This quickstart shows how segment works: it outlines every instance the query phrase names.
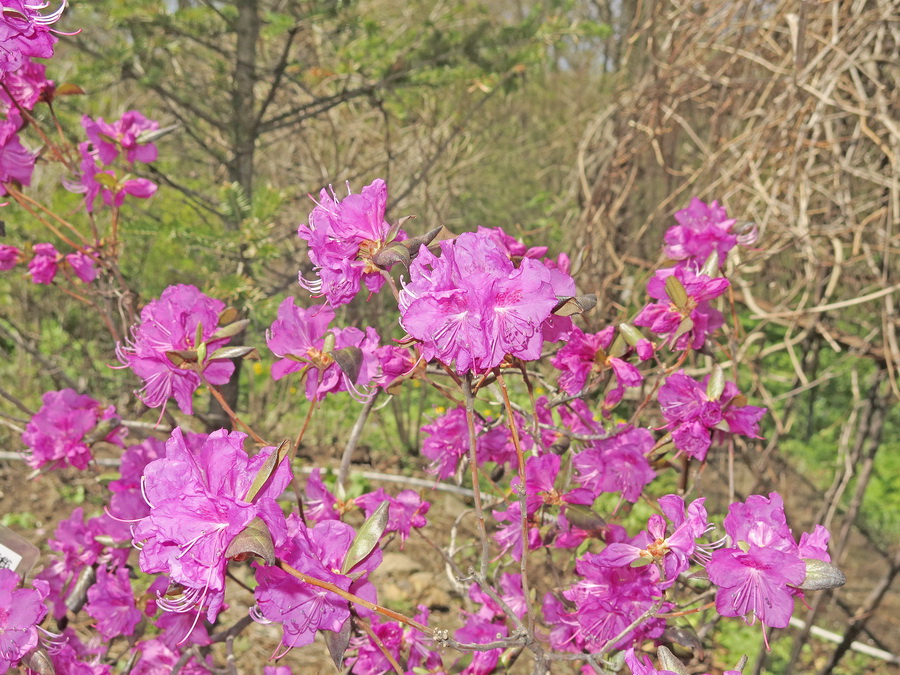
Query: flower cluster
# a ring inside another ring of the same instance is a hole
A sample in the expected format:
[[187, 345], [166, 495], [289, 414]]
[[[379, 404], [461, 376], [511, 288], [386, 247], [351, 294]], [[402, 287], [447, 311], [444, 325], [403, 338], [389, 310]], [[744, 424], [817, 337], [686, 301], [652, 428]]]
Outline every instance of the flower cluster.
[[[252, 615], [260, 622], [280, 622], [283, 629], [282, 645], [288, 649], [310, 644], [319, 630], [339, 632], [350, 617], [349, 602], [331, 591], [301, 581], [279, 567], [253, 564], [257, 566], [256, 610]], [[355, 536], [354, 528], [337, 520], [323, 520], [310, 529], [298, 517], [291, 515], [288, 519], [287, 537], [276, 548], [277, 557], [299, 572], [330, 583], [339, 588], [371, 602], [376, 602], [376, 589], [366, 577], [379, 566], [382, 559], [381, 549], [377, 547], [349, 569], [344, 570], [344, 562]], [[358, 605], [356, 611], [362, 616], [368, 616], [371, 612]]]
[[182, 612], [195, 611], [205, 608], [210, 621], [214, 620], [224, 602], [226, 551], [234, 538], [246, 529], [255, 518], [263, 519], [276, 546], [284, 542], [286, 534], [284, 517], [276, 501], [290, 480], [290, 471], [286, 464], [281, 464], [256, 495], [247, 501], [247, 494], [257, 475], [275, 448], [265, 448], [251, 459], [243, 449], [245, 434], [220, 430], [212, 433], [199, 448], [190, 447], [180, 429], [176, 428], [167, 442], [165, 457], [150, 462], [144, 470], [143, 491], [151, 512], [134, 525], [133, 542], [141, 548], [140, 566], [146, 573], [164, 573], [182, 590], [176, 599], [165, 598], [164, 609]]
[[435, 359], [445, 364], [455, 364], [455, 370], [462, 375], [470, 371], [483, 373], [499, 365], [508, 354], [528, 361], [538, 359], [543, 342], [542, 325], [559, 301], [548, 268], [531, 258], [524, 258], [517, 267], [493, 237], [486, 234], [462, 234], [454, 240], [440, 242], [441, 256], [436, 256], [423, 245], [410, 268], [410, 280], [400, 293], [401, 326], [414, 338], [421, 341], [423, 356], [428, 360]]
[[316, 206], [310, 214], [308, 224], [298, 226], [298, 236], [309, 244], [308, 256], [315, 267], [318, 278], [311, 282], [299, 277], [300, 285], [318, 295], [324, 296], [333, 307], [350, 302], [359, 291], [363, 282], [371, 293], [378, 292], [385, 283], [380, 267], [372, 259], [387, 244], [407, 238], [403, 232], [391, 227], [385, 220], [387, 189], [384, 180], [378, 179], [357, 194], [351, 194], [339, 201], [333, 191], [322, 190]]
[[[333, 309], [326, 305], [305, 309], [295, 305], [294, 297], [288, 297], [279, 306], [278, 317], [267, 332], [267, 346], [280, 359], [272, 367], [272, 378], [277, 380], [293, 372], [302, 372], [306, 379], [306, 395], [309, 400], [322, 399], [329, 393], [348, 391], [360, 397], [364, 396], [364, 388], [377, 376], [379, 363], [376, 354], [380, 338], [374, 328], [368, 326], [365, 333], [354, 327], [327, 329], [335, 315]], [[339, 360], [343, 355], [348, 359], [343, 363]]]
[[661, 410], [677, 450], [700, 461], [704, 460], [711, 445], [714, 434], [725, 432], [756, 438], [759, 433], [758, 423], [765, 414], [767, 409], [743, 404], [744, 400], [734, 382], [724, 382], [720, 391], [715, 391], [714, 381], [708, 376], [702, 385], [682, 372], [678, 371], [666, 379], [660, 388], [658, 398]]
[[[203, 344], [208, 355], [225, 345], [230, 338], [215, 338], [220, 315], [226, 306], [221, 301], [208, 297], [192, 285], [178, 285], [168, 287], [158, 300], [151, 301], [141, 310], [141, 322], [132, 328], [132, 339], [125, 344], [119, 343], [116, 350], [119, 361], [144, 380], [144, 387], [137, 393], [143, 402], [151, 408], [164, 406], [170, 397], [174, 397], [181, 411], [187, 415], [193, 412], [192, 395], [201, 383], [200, 373], [190, 368], [192, 361], [184, 360], [175, 364], [171, 352], [197, 352]], [[234, 370], [234, 364], [225, 358], [197, 362], [196, 367], [211, 384], [220, 385], [228, 382]]]
[[32, 589], [18, 588], [20, 581], [19, 575], [11, 569], [0, 568], [0, 673], [4, 673], [14, 667], [30, 652], [38, 646], [39, 637], [38, 626], [48, 612], [43, 602], [50, 592], [47, 583], [39, 579], [34, 581]]
[[119, 419], [113, 406], [103, 407], [100, 403], [86, 395], [80, 395], [72, 389], [46, 392], [42, 397], [43, 405], [30, 421], [22, 435], [22, 440], [31, 451], [28, 463], [33, 468], [71, 466], [84, 470], [92, 458], [90, 443], [98, 441], [106, 441], [118, 445], [122, 444], [126, 429], [118, 424]]
[[771, 493], [768, 498], [752, 494], [745, 502], [731, 504], [724, 525], [732, 547], [715, 550], [707, 566], [708, 579], [717, 587], [716, 608], [721, 616], [743, 617], [751, 624], [756, 618], [765, 626], [780, 628], [787, 627], [794, 605], [794, 598], [802, 594], [799, 588], [807, 578], [807, 561], [814, 560], [830, 563], [827, 545], [831, 534], [823, 527], [817, 524], [812, 534], [803, 533], [798, 544], [786, 522], [782, 497], [777, 493]]

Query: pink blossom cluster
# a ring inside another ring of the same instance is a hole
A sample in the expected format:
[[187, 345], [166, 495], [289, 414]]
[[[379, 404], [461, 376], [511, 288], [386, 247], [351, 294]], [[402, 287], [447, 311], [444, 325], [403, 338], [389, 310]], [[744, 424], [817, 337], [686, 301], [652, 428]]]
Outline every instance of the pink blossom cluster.
[[[31, 257], [28, 263], [28, 270], [34, 284], [51, 285], [61, 269], [67, 274], [70, 270], [82, 283], [91, 283], [97, 278], [98, 272], [93, 255], [81, 251], [77, 251], [64, 255], [60, 254], [52, 243], [38, 243], [31, 246]], [[7, 271], [13, 269], [19, 262], [23, 261], [28, 257], [21, 250], [12, 245], [0, 244], [0, 271]]]
[[[81, 395], [71, 389], [46, 392], [42, 397], [43, 405], [28, 423], [22, 435], [22, 441], [31, 451], [28, 463], [33, 468], [70, 466], [84, 470], [92, 458], [91, 442], [104, 441], [122, 446], [126, 428], [119, 425], [119, 419], [113, 406], [103, 407], [100, 403], [86, 395]], [[94, 439], [88, 438], [102, 424]]]
[[65, 7], [64, 1], [57, 10], [45, 14], [41, 13], [49, 3], [28, 3], [21, 0], [2, 0], [0, 16], [0, 132], [0, 196], [8, 193], [6, 186], [29, 186], [37, 153], [27, 150], [21, 141], [19, 133], [27, 123], [28, 114], [40, 100], [50, 101], [53, 97], [54, 83], [46, 79], [44, 65], [33, 62], [31, 58], [51, 58], [57, 38], [50, 26], [59, 19]]
[[132, 340], [117, 345], [116, 352], [121, 363], [130, 369], [144, 381], [144, 387], [136, 394], [150, 408], [164, 407], [169, 398], [174, 397], [179, 408], [184, 414], [193, 414], [192, 395], [201, 383], [200, 372], [211, 384], [220, 385], [229, 381], [235, 365], [228, 359], [214, 359], [198, 363], [197, 370], [191, 369], [191, 361], [183, 360], [176, 363], [171, 353], [193, 351], [199, 359], [199, 350], [203, 344], [208, 355], [228, 343], [229, 337], [217, 338], [215, 334], [225, 305], [221, 301], [208, 297], [192, 285], [169, 286], [159, 298], [148, 303], [141, 311], [141, 322], [131, 328]]
[[359, 291], [363, 283], [372, 294], [378, 292], [385, 283], [380, 267], [374, 260], [375, 255], [387, 245], [406, 239], [406, 235], [397, 227], [393, 228], [385, 221], [387, 198], [387, 186], [383, 180], [377, 179], [358, 194], [350, 193], [340, 201], [332, 190], [322, 189], [316, 206], [309, 215], [308, 224], [300, 224], [297, 235], [308, 243], [308, 256], [315, 267], [317, 278], [308, 282], [300, 275], [300, 285], [318, 296], [324, 296], [333, 307], [350, 302]]
[[571, 284], [569, 275], [552, 275], [547, 267], [531, 258], [523, 258], [517, 267], [492, 235], [484, 233], [467, 233], [440, 243], [441, 257], [436, 256], [423, 244], [410, 267], [410, 279], [399, 294], [400, 323], [410, 336], [420, 341], [423, 358], [451, 365], [460, 375], [471, 371], [483, 373], [499, 365], [507, 355], [526, 360], [538, 360], [543, 344], [543, 325]]
[[[85, 115], [82, 120], [82, 125], [89, 140], [79, 144], [81, 159], [77, 176], [64, 182], [65, 187], [72, 192], [83, 194], [86, 210], [90, 213], [94, 211], [96, 198], [100, 196], [105, 204], [119, 209], [128, 195], [143, 199], [151, 198], [159, 187], [149, 179], [132, 176], [135, 162], [150, 163], [156, 160], [158, 152], [154, 143], [149, 140], [160, 127], [157, 121], [146, 119], [139, 111], [128, 111], [115, 123], [106, 123], [103, 118], [93, 119]], [[125, 160], [125, 173], [118, 172], [111, 166], [121, 157]]]

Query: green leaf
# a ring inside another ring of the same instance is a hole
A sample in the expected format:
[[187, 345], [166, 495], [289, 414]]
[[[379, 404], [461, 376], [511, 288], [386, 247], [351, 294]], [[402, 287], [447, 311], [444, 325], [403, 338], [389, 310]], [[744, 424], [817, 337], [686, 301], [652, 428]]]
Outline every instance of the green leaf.
[[249, 325], [250, 321], [247, 318], [239, 321], [234, 321], [218, 328], [214, 334], [210, 338], [210, 340], [215, 340], [232, 337], [240, 333]]
[[369, 555], [378, 543], [388, 523], [389, 501], [383, 501], [376, 510], [364, 523], [359, 530], [345, 557], [341, 572], [346, 575], [360, 562]]
[[686, 311], [688, 299], [688, 295], [683, 285], [673, 274], [666, 278], [665, 285], [665, 289], [673, 304], [681, 311]]
[[690, 675], [689, 672], [681, 661], [677, 659], [669, 649], [663, 646], [660, 646], [657, 651], [660, 669], [672, 671], [678, 675]]
[[194, 350], [172, 350], [164, 352], [168, 358], [176, 367], [184, 367], [185, 363], [197, 362], [197, 352]]
[[707, 384], [706, 393], [707, 399], [710, 401], [718, 401], [721, 397], [724, 390], [725, 382], [724, 370], [717, 364], [714, 367]]
[[685, 317], [682, 321], [677, 329], [673, 335], [672, 339], [676, 341], [679, 337], [692, 330], [694, 326], [694, 321], [689, 317]]
[[240, 358], [255, 360], [260, 360], [260, 356], [257, 349], [251, 346], [228, 346], [218, 349], [209, 356], [209, 360], [214, 360]]
[[257, 516], [239, 533], [232, 540], [225, 551], [225, 558], [230, 559], [243, 560], [252, 555], [260, 557], [269, 565], [274, 565], [276, 561], [274, 545], [271, 535], [265, 522]]
[[625, 323], [621, 323], [618, 325], [619, 333], [630, 346], [635, 347], [640, 340], [644, 339], [643, 334], [630, 324]]
[[702, 274], [711, 277], [717, 277], [719, 274], [719, 259], [718, 252], [714, 250], [706, 260], [700, 272]]
[[252, 503], [256, 496], [286, 456], [289, 449], [289, 441], [286, 439], [281, 442], [276, 451], [270, 454], [263, 463], [243, 499], [247, 503]]

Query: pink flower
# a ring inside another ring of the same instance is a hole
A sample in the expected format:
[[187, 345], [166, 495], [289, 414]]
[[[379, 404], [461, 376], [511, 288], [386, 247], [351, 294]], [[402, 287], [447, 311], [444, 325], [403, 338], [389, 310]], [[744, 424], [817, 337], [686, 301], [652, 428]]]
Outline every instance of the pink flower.
[[33, 245], [34, 255], [28, 266], [33, 282], [39, 284], [48, 285], [52, 283], [58, 269], [58, 264], [59, 254], [53, 245], [49, 243], [42, 243]]
[[19, 249], [10, 245], [0, 244], [0, 271], [7, 271], [11, 269], [19, 262], [21, 254]]
[[[421, 432], [427, 436], [423, 440], [421, 453], [423, 457], [432, 460], [426, 471], [436, 474], [438, 478], [442, 480], [453, 476], [462, 457], [467, 456], [469, 449], [469, 436], [465, 410], [461, 408], [455, 408], [428, 424], [421, 427]], [[476, 419], [476, 436], [484, 426]]]
[[53, 82], [46, 79], [44, 65], [26, 58], [21, 68], [14, 72], [7, 73], [2, 78], [5, 89], [0, 87], [0, 112], [9, 116], [10, 111], [15, 110], [18, 115], [16, 104], [27, 110], [32, 110], [39, 101], [52, 99], [55, 87]]
[[[652, 565], [640, 567], [606, 567], [601, 564], [597, 555], [588, 553], [576, 561], [576, 571], [582, 578], [562, 594], [575, 608], [572, 617], [578, 624], [576, 631], [580, 642], [591, 650], [596, 650], [621, 633], [660, 599], [662, 592], [658, 584], [658, 570]], [[665, 619], [650, 618], [640, 623], [612, 645], [619, 650], [640, 641], [660, 637], [665, 629]], [[665, 612], [672, 607], [671, 603], [662, 603], [661, 612]]]
[[[22, 144], [18, 135], [19, 125], [4, 119], [0, 124], [0, 196], [8, 194], [3, 184], [14, 183], [21, 185], [29, 185], [33, 171], [36, 155], [26, 150]], [[2, 34], [2, 22], [0, 22], [0, 34]], [[0, 47], [0, 54], [2, 54], [2, 47]]]
[[543, 343], [542, 324], [549, 317], [557, 302], [549, 270], [537, 261], [525, 257], [517, 269], [505, 251], [489, 235], [465, 233], [453, 240], [440, 242], [442, 255], [438, 259], [423, 245], [410, 268], [410, 280], [400, 293], [401, 326], [413, 337], [421, 341], [423, 356], [429, 360], [435, 359], [445, 364], [455, 363], [457, 373], [485, 372], [497, 366], [508, 354], [528, 361], [539, 358]]
[[[676, 495], [665, 495], [658, 500], [660, 507], [675, 527], [669, 534], [664, 517], [654, 514], [650, 517], [646, 531], [641, 532], [638, 538], [649, 542], [644, 546], [621, 542], [610, 543], [595, 559], [597, 563], [615, 567], [624, 567], [638, 560], [651, 561], [657, 563], [665, 573], [664, 579], [660, 579], [660, 588], [665, 589], [673, 586], [679, 575], [690, 567], [690, 558], [697, 549], [696, 539], [706, 533], [711, 527], [707, 520], [707, 513], [703, 506], [704, 498], [697, 499], [685, 510], [684, 499]], [[704, 559], [708, 559], [709, 553], [703, 552]]]
[[68, 465], [84, 471], [92, 457], [89, 441], [85, 439], [102, 421], [115, 420], [116, 425], [106, 425], [108, 429], [96, 441], [104, 440], [120, 446], [126, 429], [117, 425], [118, 419], [113, 406], [103, 408], [100, 403], [86, 395], [80, 395], [72, 389], [46, 392], [42, 397], [43, 405], [30, 421], [22, 435], [22, 440], [33, 452], [27, 463], [33, 468], [40, 468], [50, 464], [55, 468]]
[[[812, 538], [806, 535], [800, 539], [803, 546], [798, 546], [787, 523], [780, 494], [772, 492], [768, 498], [751, 494], [744, 503], [733, 503], [724, 522], [726, 532], [731, 539], [734, 547], [714, 551], [706, 568], [710, 581], [717, 586], [716, 609], [723, 616], [743, 616], [750, 623], [757, 618], [767, 627], [787, 627], [794, 605], [794, 596], [801, 592], [795, 588], [803, 583], [807, 573], [804, 558], [814, 558], [827, 562], [831, 561], [826, 548], [829, 535], [826, 529], [818, 525]], [[816, 546], [808, 546], [810, 539], [816, 539]]]
[[587, 334], [574, 327], [569, 333], [565, 343], [551, 363], [561, 371], [559, 381], [561, 389], [567, 393], [573, 395], [580, 393], [592, 375], [609, 369], [616, 384], [605, 397], [603, 409], [608, 410], [620, 402], [624, 394], [625, 387], [637, 387], [643, 382], [643, 377], [636, 367], [622, 358], [629, 350], [627, 345], [621, 340], [614, 342], [616, 330], [611, 326], [595, 334]]
[[[329, 393], [348, 391], [360, 398], [365, 398], [364, 388], [376, 377], [379, 363], [376, 354], [379, 338], [374, 327], [367, 327], [365, 333], [354, 327], [327, 329], [334, 316], [334, 310], [325, 305], [308, 309], [295, 306], [293, 296], [284, 300], [279, 307], [278, 317], [267, 332], [267, 344], [272, 352], [281, 359], [272, 366], [272, 378], [277, 380], [292, 372], [304, 372], [306, 379], [306, 395], [309, 400], [322, 399]], [[335, 359], [334, 352], [347, 349], [358, 350], [359, 367], [355, 380], [343, 370]], [[326, 334], [331, 344], [326, 348]]]
[[143, 199], [149, 198], [156, 193], [158, 186], [148, 179], [140, 178], [132, 178], [130, 174], [126, 174], [125, 180], [120, 180], [112, 170], [101, 170], [95, 159], [96, 150], [91, 150], [91, 144], [87, 142], [78, 144], [83, 159], [80, 164], [80, 174], [75, 180], [67, 180], [62, 183], [71, 192], [84, 194], [85, 207], [89, 213], [93, 212], [96, 198], [99, 194], [106, 205], [117, 208], [121, 207], [127, 195]]
[[737, 244], [737, 236], [731, 232], [736, 221], [727, 217], [726, 210], [715, 200], [708, 204], [694, 197], [687, 208], [676, 212], [675, 217], [679, 224], [668, 229], [665, 235], [666, 245], [664, 251], [669, 258], [702, 267], [710, 255], [715, 251], [718, 255], [720, 263], [724, 263], [727, 253]]
[[431, 506], [429, 502], [423, 500], [419, 494], [412, 490], [403, 490], [395, 498], [385, 492], [383, 488], [379, 488], [377, 491], [361, 495], [352, 500], [362, 508], [366, 518], [370, 517], [383, 502], [387, 501], [389, 505], [388, 523], [383, 533], [398, 532], [401, 540], [401, 546], [409, 536], [412, 527], [421, 528], [428, 524], [425, 517]]
[[[709, 301], [723, 294], [730, 284], [726, 278], [715, 278], [696, 272], [690, 267], [679, 267], [658, 270], [647, 284], [648, 295], [662, 302], [647, 304], [633, 321], [635, 326], [647, 326], [653, 332], [674, 340], [674, 349], [701, 349], [707, 336], [723, 325], [723, 314], [709, 305]], [[683, 289], [686, 296], [684, 303], [670, 296], [666, 281], [670, 278]], [[679, 337], [673, 337], [678, 330], [684, 331]]]
[[76, 252], [66, 255], [66, 260], [71, 267], [77, 277], [84, 283], [89, 283], [95, 280], [97, 276], [97, 270], [95, 266], [94, 261], [91, 257], [81, 252]]
[[[351, 194], [339, 201], [333, 191], [321, 190], [318, 204], [309, 215], [309, 223], [298, 227], [298, 236], [307, 241], [309, 258], [316, 268], [318, 279], [309, 282], [300, 277], [300, 285], [315, 294], [324, 296], [332, 306], [348, 303], [355, 297], [363, 281], [370, 292], [378, 292], [385, 282], [380, 269], [373, 261], [373, 256], [388, 243], [391, 226], [384, 220], [387, 198], [387, 187], [383, 180], [378, 179], [363, 189], [361, 194]], [[400, 230], [392, 241], [401, 241], [407, 237]]]
[[[257, 608], [250, 615], [261, 622], [281, 622], [283, 630], [282, 644], [288, 649], [307, 645], [313, 641], [318, 630], [328, 630], [339, 632], [350, 615], [349, 602], [334, 593], [302, 582], [278, 567], [262, 566], [254, 562], [258, 584], [255, 590]], [[376, 601], [376, 590], [366, 576], [381, 563], [382, 555], [378, 547], [345, 574], [341, 572], [345, 557], [355, 537], [354, 529], [341, 521], [325, 520], [310, 528], [292, 513], [288, 520], [289, 526], [288, 537], [284, 544], [275, 548], [278, 557], [300, 572], [324, 581], [330, 582], [342, 589], [372, 602]], [[356, 607], [360, 614], [367, 615], [369, 611]]]
[[207, 608], [207, 616], [212, 622], [223, 604], [226, 561], [225, 553], [231, 541], [258, 516], [265, 522], [276, 546], [284, 540], [286, 528], [283, 514], [276, 501], [290, 480], [290, 468], [283, 462], [251, 501], [245, 501], [248, 490], [266, 459], [276, 450], [269, 446], [250, 459], [243, 448], [246, 434], [221, 430], [213, 432], [198, 450], [189, 447], [180, 428], [176, 428], [166, 444], [166, 456], [148, 464], [144, 473], [144, 493], [151, 512], [134, 526], [133, 543], [141, 549], [140, 566], [147, 573], [164, 573], [184, 590], [174, 602], [167, 597], [157, 602], [166, 610], [184, 612]]
[[96, 583], [87, 590], [88, 601], [85, 608], [88, 614], [97, 621], [96, 626], [103, 640], [107, 642], [116, 637], [132, 635], [142, 616], [141, 610], [136, 607], [128, 569], [122, 566], [110, 572], [104, 565], [98, 569]]
[[624, 500], [634, 503], [639, 499], [644, 487], [652, 481], [656, 475], [646, 457], [654, 445], [654, 439], [649, 430], [621, 424], [612, 436], [597, 441], [574, 457], [571, 463], [577, 472], [576, 480], [597, 495], [608, 492], [621, 492]]
[[[151, 301], [141, 310], [141, 323], [132, 327], [132, 340], [117, 345], [116, 352], [120, 361], [144, 380], [144, 386], [137, 394], [142, 401], [151, 408], [163, 406], [173, 395], [182, 413], [192, 414], [192, 395], [202, 382], [196, 372], [176, 366], [165, 353], [172, 351], [195, 350], [201, 345], [194, 344], [199, 324], [202, 341], [206, 342], [209, 355], [227, 343], [229, 338], [211, 340], [217, 329], [220, 313], [226, 308], [223, 302], [209, 297], [190, 285], [169, 286], [158, 300]], [[211, 360], [203, 364], [203, 374], [211, 384], [220, 385], [229, 381], [235, 366], [230, 360]]]
[[89, 139], [96, 149], [103, 164], [108, 165], [115, 161], [120, 151], [124, 151], [129, 164], [136, 162], [150, 163], [157, 159], [158, 153], [155, 144], [141, 141], [141, 135], [159, 129], [159, 122], [146, 119], [140, 112], [132, 110], [125, 113], [120, 120], [109, 124], [101, 118], [94, 120], [85, 114], [82, 119], [82, 124]]
[[4, 673], [16, 666], [23, 657], [38, 646], [38, 625], [48, 613], [43, 603], [49, 592], [48, 584], [40, 580], [34, 580], [32, 589], [19, 589], [20, 576], [11, 569], [0, 568], [0, 673]]
[[[156, 675], [173, 672], [175, 665], [181, 663], [181, 652], [170, 649], [161, 639], [153, 639], [138, 643], [135, 649], [140, 655], [128, 675]], [[204, 661], [200, 661], [198, 656], [193, 656], [183, 663], [178, 671], [180, 675], [206, 675], [215, 672], [211, 655], [207, 655]]]
[[666, 426], [672, 433], [672, 440], [679, 451], [700, 461], [704, 460], [712, 443], [712, 434], [716, 430], [757, 438], [759, 433], [758, 421], [766, 414], [766, 408], [738, 404], [742, 399], [736, 385], [731, 382], [725, 383], [724, 388], [718, 396], [710, 395], [708, 377], [702, 385], [686, 375], [681, 370], [668, 377], [659, 390], [658, 399], [662, 413], [667, 422]]
[[3, 10], [0, 14], [0, 73], [16, 71], [21, 68], [27, 57], [50, 58], [53, 54], [53, 46], [57, 40], [48, 26], [58, 20], [66, 6], [64, 1], [57, 10], [43, 16], [40, 11], [47, 7], [49, 3], [41, 2], [30, 4], [22, 0], [3, 0], [2, 6]]
[[319, 467], [311, 471], [306, 484], [304, 506], [304, 514], [308, 522], [318, 523], [324, 520], [339, 520], [341, 516], [339, 510], [339, 504], [338, 500], [321, 479]]

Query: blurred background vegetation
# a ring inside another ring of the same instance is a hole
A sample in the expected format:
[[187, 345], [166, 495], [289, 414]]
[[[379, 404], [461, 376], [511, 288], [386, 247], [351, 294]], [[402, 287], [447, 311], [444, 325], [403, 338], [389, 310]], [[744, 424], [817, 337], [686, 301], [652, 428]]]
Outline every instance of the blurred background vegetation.
[[[191, 283], [239, 308], [253, 321], [248, 333], [264, 353], [262, 337], [284, 295], [306, 296], [295, 280], [312, 269], [295, 232], [323, 186], [360, 188], [380, 176], [389, 183], [389, 221], [415, 213], [405, 227], [416, 234], [443, 224], [455, 232], [499, 226], [530, 244], [549, 244], [552, 254], [568, 250], [582, 292], [597, 292], [601, 303], [586, 319], [591, 330], [634, 315], [647, 276], [660, 259], [662, 233], [692, 196], [723, 201], [732, 217], [759, 226], [759, 249], [741, 252], [731, 301], [740, 330], [722, 339], [749, 397], [771, 409], [763, 441], [737, 448], [738, 495], [781, 490], [800, 530], [822, 521], [833, 531], [836, 557], [851, 578], [846, 588], [819, 596], [804, 620], [839, 634], [839, 646], [795, 628], [775, 636], [773, 652], [760, 651], [758, 631], [719, 625], [718, 638], [735, 654], [750, 653], [749, 673], [897, 672], [886, 664], [847, 652], [852, 641], [900, 651], [900, 601], [892, 587], [900, 567], [900, 456], [897, 371], [898, 227], [900, 220], [899, 0], [863, 0], [681, 3], [652, 0], [511, 0], [434, 2], [251, 0], [99, 0], [71, 4], [62, 29], [83, 31], [62, 39], [47, 76], [83, 87], [86, 96], [60, 99], [54, 106], [72, 143], [80, 140], [80, 114], [114, 120], [130, 108], [177, 129], [159, 142], [160, 156], [147, 176], [162, 186], [151, 202], [129, 203], [123, 218], [122, 271], [144, 302], [172, 283]], [[116, 362], [108, 332], [77, 303], [54, 288], [32, 285], [19, 269], [0, 276], [0, 431], [3, 447], [18, 450], [20, 430], [45, 390], [72, 387], [115, 405], [128, 419], [156, 420], [127, 391], [136, 384], [128, 373], [105, 367]], [[268, 378], [266, 353], [262, 363], [243, 371], [237, 405], [266, 432], [289, 427], [306, 413], [301, 393]], [[410, 438], [405, 470], [417, 473], [415, 429], [433, 403], [415, 390], [379, 413], [378, 420]], [[23, 527], [39, 525], [52, 507], [85, 497], [76, 490], [62, 491], [30, 518], [11, 493], [24, 467], [3, 462], [1, 510]], [[39, 167], [29, 194], [81, 224], [80, 197], [60, 191], [58, 171]], [[309, 457], [322, 460], [342, 441], [356, 406], [348, 397], [345, 409], [317, 419]], [[375, 325], [385, 341], [400, 334], [378, 298], [342, 310], [345, 324]], [[39, 223], [12, 205], [4, 210], [7, 244], [55, 240]], [[727, 460], [714, 458], [699, 479], [708, 491], [727, 479]], [[380, 427], [368, 442], [373, 464], [394, 452]]]

